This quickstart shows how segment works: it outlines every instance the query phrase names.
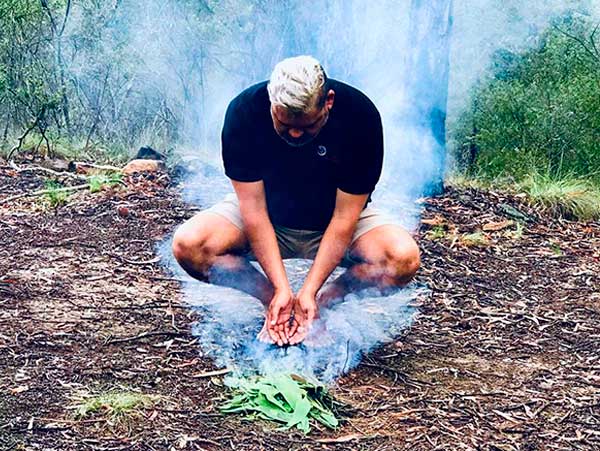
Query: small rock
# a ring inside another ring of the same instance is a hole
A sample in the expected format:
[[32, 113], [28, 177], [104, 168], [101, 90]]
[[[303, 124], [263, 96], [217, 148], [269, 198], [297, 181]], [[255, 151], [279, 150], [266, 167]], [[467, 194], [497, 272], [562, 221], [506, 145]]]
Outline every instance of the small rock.
[[125, 206], [120, 206], [117, 208], [117, 212], [119, 216], [123, 218], [127, 218], [129, 215], [129, 209]]
[[136, 159], [129, 162], [123, 169], [123, 174], [132, 174], [138, 172], [157, 172], [161, 171], [165, 169], [165, 164], [162, 162], [157, 160], [141, 159]]
[[40, 166], [48, 169], [60, 172], [69, 170], [69, 161], [63, 159], [57, 158], [53, 159], [46, 159], [40, 162]]
[[499, 207], [501, 211], [507, 215], [516, 219], [521, 220], [528, 222], [532, 222], [533, 220], [532, 218], [523, 212], [507, 204], [500, 204]]
[[141, 147], [138, 151], [134, 159], [157, 160], [164, 161], [166, 157], [160, 152], [148, 146], [144, 147]]

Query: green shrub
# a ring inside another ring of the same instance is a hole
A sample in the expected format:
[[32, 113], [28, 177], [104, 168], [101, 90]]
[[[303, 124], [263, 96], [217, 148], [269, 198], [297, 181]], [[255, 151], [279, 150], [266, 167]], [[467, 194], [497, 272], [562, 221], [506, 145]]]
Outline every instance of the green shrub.
[[93, 175], [88, 177], [88, 181], [91, 193], [100, 192], [104, 187], [113, 187], [119, 185], [122, 181], [122, 173], [114, 173]]
[[509, 177], [522, 182], [534, 174], [544, 174], [547, 180], [575, 179], [588, 178], [600, 185], [600, 62], [600, 42], [598, 28], [579, 20], [567, 18], [551, 26], [540, 38], [537, 47], [519, 54], [505, 50], [497, 52], [493, 61], [492, 75], [475, 86], [470, 107], [460, 118], [455, 129], [450, 131], [454, 155], [460, 169], [469, 175], [490, 179]]

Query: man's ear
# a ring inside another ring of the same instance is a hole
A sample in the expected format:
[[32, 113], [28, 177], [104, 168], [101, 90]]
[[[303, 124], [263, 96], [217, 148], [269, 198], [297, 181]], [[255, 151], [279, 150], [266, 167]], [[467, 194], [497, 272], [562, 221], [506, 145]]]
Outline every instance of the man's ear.
[[333, 106], [335, 98], [335, 93], [333, 89], [330, 89], [327, 93], [325, 104], [325, 108], [326, 107], [329, 112]]

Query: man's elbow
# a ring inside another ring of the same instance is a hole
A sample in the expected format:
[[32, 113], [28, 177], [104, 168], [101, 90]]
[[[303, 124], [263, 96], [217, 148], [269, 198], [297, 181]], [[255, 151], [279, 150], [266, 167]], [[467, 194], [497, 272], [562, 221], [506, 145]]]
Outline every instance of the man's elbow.
[[349, 217], [337, 216], [334, 215], [328, 227], [334, 232], [336, 236], [343, 237], [349, 239], [351, 238], [356, 228], [358, 220], [354, 218]]
[[251, 229], [261, 228], [270, 223], [270, 221], [267, 210], [259, 207], [246, 206], [241, 208], [242, 220], [246, 228]]

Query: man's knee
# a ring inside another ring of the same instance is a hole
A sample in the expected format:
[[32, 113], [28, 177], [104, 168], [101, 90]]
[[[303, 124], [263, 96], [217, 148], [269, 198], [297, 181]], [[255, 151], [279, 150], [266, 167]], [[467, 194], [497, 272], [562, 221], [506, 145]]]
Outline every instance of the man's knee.
[[396, 285], [403, 285], [409, 282], [415, 275], [419, 269], [421, 264], [420, 257], [420, 252], [417, 244], [413, 240], [412, 242], [400, 244], [392, 247], [387, 252], [385, 265], [388, 271]]
[[175, 258], [183, 267], [191, 266], [198, 267], [209, 266], [211, 259], [215, 257], [215, 252], [210, 245], [208, 238], [198, 230], [194, 230], [186, 224], [182, 224], [176, 231], [173, 237], [172, 247], [172, 251]]

